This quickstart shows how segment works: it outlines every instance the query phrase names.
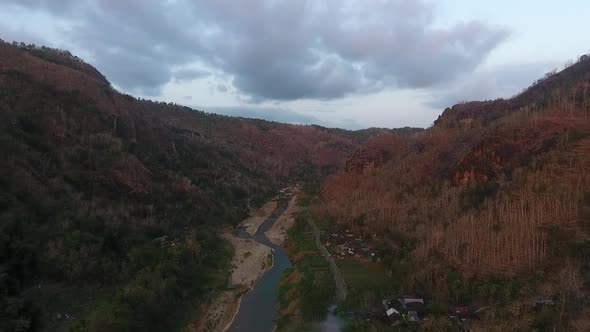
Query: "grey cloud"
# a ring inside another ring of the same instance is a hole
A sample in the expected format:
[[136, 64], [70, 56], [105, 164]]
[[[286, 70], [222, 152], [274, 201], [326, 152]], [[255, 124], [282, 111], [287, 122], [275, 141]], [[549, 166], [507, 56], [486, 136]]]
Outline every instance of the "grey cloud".
[[232, 116], [237, 116], [247, 118], [264, 119], [266, 120], [284, 123], [303, 124], [319, 124], [322, 122], [315, 117], [295, 112], [295, 111], [285, 108], [263, 107], [253, 107], [231, 106], [226, 107], [197, 107], [197, 109], [201, 109], [208, 112]]
[[361, 88], [359, 72], [346, 62], [334, 59], [327, 59], [319, 62], [312, 67], [303, 63], [291, 62], [290, 67], [272, 63], [274, 60], [269, 59], [269, 64], [258, 67], [247, 63], [242, 67], [235, 67], [233, 84], [239, 89], [249, 95], [255, 102], [266, 99], [285, 100], [292, 100], [305, 98], [316, 99], [330, 99], [340, 97]]
[[15, 29], [4, 25], [4, 24], [0, 23], [0, 32], [1, 30], [0, 38], [6, 42], [14, 42], [12, 41], [23, 42], [29, 44], [31, 43], [39, 45], [44, 45], [49, 46], [47, 41], [26, 30], [22, 29]]
[[[431, 28], [434, 18], [431, 8], [421, 1], [410, 3], [405, 1], [384, 2], [382, 10], [376, 10], [373, 15], [360, 11], [356, 15], [369, 15], [366, 20], [372, 20], [372, 24], [350, 29], [342, 27], [330, 32], [332, 37], [324, 40], [352, 61], [360, 61], [364, 66], [364, 73], [371, 83], [379, 82], [388, 85], [396, 84], [404, 87], [417, 88], [429, 87], [444, 81], [450, 81], [462, 73], [469, 72], [479, 65], [486, 55], [509, 35], [505, 29], [491, 27], [476, 21], [458, 24], [447, 29], [437, 29]], [[363, 21], [363, 17], [355, 17], [355, 21]]]
[[[430, 87], [473, 71], [493, 49], [507, 37], [507, 30], [475, 21], [461, 23], [445, 28], [435, 28], [436, 11], [433, 4], [422, 0], [388, 0], [367, 2], [359, 0], [290, 1], [286, 0], [250, 0], [246, 3], [229, 0], [179, 0], [173, 1], [141, 0], [90, 0], [85, 2], [37, 0], [6, 0], [12, 4], [44, 10], [70, 19], [75, 25], [63, 35], [73, 44], [92, 54], [94, 63], [116, 84], [124, 89], [149, 94], [157, 94], [162, 86], [171, 80], [186, 80], [200, 76], [178, 73], [172, 70], [198, 61], [228, 77], [236, 89], [249, 101], [311, 99], [329, 99], [396, 86], [414, 88]], [[58, 4], [67, 8], [57, 14]]]
[[[204, 110], [208, 112], [232, 116], [260, 119], [284, 123], [312, 125], [310, 124], [320, 125], [326, 127], [332, 127], [349, 129], [354, 130], [364, 127], [353, 119], [347, 118], [342, 118], [338, 120], [322, 120], [312, 115], [300, 113], [288, 108], [276, 107], [267, 107], [263, 106], [259, 107], [247, 106], [228, 106], [226, 107], [196, 107], [196, 109]], [[322, 111], [312, 112], [313, 113], [322, 113]]]
[[222, 84], [218, 84], [217, 87], [217, 91], [224, 93], [228, 91], [228, 89], [226, 85]]
[[94, 64], [116, 84], [126, 90], [152, 96], [159, 95], [162, 86], [172, 79], [183, 81], [200, 74], [194, 71], [185, 70], [173, 71], [172, 68], [184, 65], [192, 61], [197, 48], [191, 48], [193, 38], [176, 24], [173, 16], [174, 12], [166, 12], [161, 3], [153, 0], [145, 1], [131, 0], [125, 1], [101, 0], [89, 6], [83, 20], [71, 30], [69, 36], [73, 43], [94, 54]]
[[119, 52], [115, 55], [100, 51], [99, 51], [95, 65], [101, 69], [106, 76], [114, 81], [115, 84], [129, 90], [148, 96], [156, 96], [160, 95], [162, 86], [170, 80], [171, 74], [169, 67], [160, 65], [158, 61], [152, 58], [146, 57], [138, 57], [136, 54], [127, 52]]
[[351, 118], [342, 118], [336, 121], [322, 121], [320, 124], [326, 127], [336, 128], [340, 128], [352, 130], [357, 130], [366, 128], [366, 126], [360, 124], [355, 120]]
[[531, 85], [535, 80], [542, 77], [547, 72], [556, 67], [557, 63], [531, 63], [527, 64], [498, 66], [482, 71], [478, 71], [469, 77], [465, 77], [458, 84], [454, 84], [449, 87], [439, 87], [433, 90], [433, 98], [427, 105], [439, 109], [444, 109], [462, 101], [485, 100], [491, 100], [499, 98], [508, 98], [520, 92]]
[[211, 73], [207, 71], [198, 69], [186, 68], [182, 69], [174, 70], [173, 75], [175, 81], [180, 82], [190, 81], [199, 78], [207, 77], [211, 75]]
[[344, 4], [340, 1], [305, 2], [299, 1], [250, 1], [251, 9], [245, 12], [231, 0], [197, 1], [196, 7], [203, 20], [216, 27], [216, 33], [211, 34], [207, 47], [210, 54], [227, 54], [222, 58], [216, 58], [217, 63], [234, 77], [234, 85], [243, 92], [260, 99], [290, 100], [303, 98], [330, 99], [360, 91], [375, 90], [394, 85], [413, 88], [428, 87], [443, 81], [452, 80], [460, 74], [472, 71], [485, 57], [494, 48], [507, 37], [508, 31], [475, 21], [458, 24], [446, 29], [433, 28], [435, 16], [433, 6], [427, 2], [406, 0], [373, 2], [349, 1]]
[[76, 0], [4, 0], [2, 1], [8, 4], [12, 3], [26, 8], [33, 9], [38, 9], [47, 10], [57, 15], [61, 15], [65, 13], [70, 11], [74, 5], [79, 1]]

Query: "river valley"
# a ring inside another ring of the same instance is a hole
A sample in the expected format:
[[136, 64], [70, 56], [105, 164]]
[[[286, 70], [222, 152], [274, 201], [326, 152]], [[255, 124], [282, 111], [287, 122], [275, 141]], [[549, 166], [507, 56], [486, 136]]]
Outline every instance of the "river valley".
[[239, 311], [228, 331], [237, 332], [272, 331], [277, 314], [278, 304], [278, 289], [277, 287], [283, 272], [291, 266], [286, 250], [282, 247], [274, 244], [266, 237], [265, 232], [269, 230], [285, 210], [287, 206], [279, 205], [268, 219], [263, 222], [251, 239], [272, 248], [273, 260], [273, 266], [262, 277], [256, 284], [252, 290], [243, 296]]

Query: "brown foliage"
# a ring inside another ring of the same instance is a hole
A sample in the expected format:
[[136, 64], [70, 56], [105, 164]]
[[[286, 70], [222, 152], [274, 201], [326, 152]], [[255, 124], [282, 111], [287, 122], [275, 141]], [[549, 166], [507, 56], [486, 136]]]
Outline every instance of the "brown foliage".
[[[551, 230], [556, 227], [562, 232], [577, 235], [569, 239], [587, 240], [587, 236], [576, 224], [583, 192], [590, 189], [590, 177], [587, 172], [590, 160], [590, 122], [580, 110], [571, 115], [557, 110], [530, 115], [516, 114], [507, 116], [493, 126], [469, 128], [446, 128], [438, 126], [410, 137], [376, 137], [351, 157], [345, 170], [327, 178], [322, 187], [321, 200], [313, 206], [315, 213], [332, 217], [339, 223], [343, 223], [367, 233], [378, 233], [384, 240], [390, 231], [406, 233], [419, 241], [413, 257], [418, 261], [424, 262], [424, 276], [440, 268], [440, 260], [457, 267], [470, 274], [513, 274], [533, 270], [548, 259]], [[364, 225], [358, 225], [359, 217], [364, 220]]]
[[[290, 125], [256, 120], [210, 115], [177, 105], [138, 100], [130, 96], [121, 94], [114, 90], [102, 75], [91, 66], [63, 51], [42, 48], [15, 47], [5, 43], [0, 43], [0, 85], [10, 85], [21, 94], [14, 96], [19, 109], [32, 108], [25, 103], [35, 99], [29, 81], [44, 85], [61, 92], [66, 92], [86, 99], [88, 104], [95, 105], [100, 117], [111, 122], [110, 135], [135, 142], [139, 139], [149, 137], [166, 153], [166, 157], [172, 159], [178, 157], [178, 134], [193, 144], [221, 146], [250, 168], [266, 173], [275, 178], [285, 179], [297, 168], [308, 163], [315, 166], [341, 166], [349, 155], [358, 147], [358, 141], [348, 132], [331, 130], [316, 126]], [[58, 141], [65, 141], [69, 135], [80, 135], [70, 131], [67, 124], [68, 120], [58, 113], [48, 119], [43, 129], [47, 135]], [[126, 170], [133, 172], [133, 166], [115, 168], [103, 176], [114, 176], [111, 180], [133, 191], [143, 192], [149, 189], [137, 181], [129, 179], [138, 175], [125, 174]], [[81, 124], [91, 131], [96, 124]], [[15, 73], [20, 75], [18, 80], [11, 77]], [[13, 85], [21, 85], [22, 89]]]

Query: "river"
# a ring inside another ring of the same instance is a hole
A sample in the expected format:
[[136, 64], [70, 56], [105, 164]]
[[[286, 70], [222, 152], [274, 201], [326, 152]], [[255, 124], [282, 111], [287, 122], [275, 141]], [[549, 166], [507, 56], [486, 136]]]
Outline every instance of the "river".
[[[270, 332], [273, 330], [278, 313], [278, 288], [279, 282], [285, 270], [292, 266], [286, 251], [283, 247], [274, 244], [266, 237], [265, 232], [271, 228], [281, 214], [283, 214], [286, 208], [286, 204], [280, 203], [278, 207], [272, 212], [271, 216], [263, 222], [254, 235], [249, 237], [250, 238], [273, 249], [273, 267], [263, 275], [252, 290], [243, 296], [240, 308], [235, 318], [228, 331], [233, 332]], [[340, 331], [343, 324], [342, 320], [333, 314], [335, 307], [332, 307], [325, 320], [317, 324], [318, 330], [324, 332], [336, 332]]]
[[275, 324], [273, 320], [277, 317], [278, 311], [278, 284], [285, 270], [292, 266], [285, 249], [270, 242], [264, 233], [269, 230], [286, 208], [286, 204], [280, 204], [273, 212], [269, 218], [263, 222], [255, 234], [250, 238], [273, 249], [273, 254], [274, 260], [272, 268], [264, 274], [252, 290], [243, 296], [240, 308], [229, 330], [232, 332], [271, 332]]

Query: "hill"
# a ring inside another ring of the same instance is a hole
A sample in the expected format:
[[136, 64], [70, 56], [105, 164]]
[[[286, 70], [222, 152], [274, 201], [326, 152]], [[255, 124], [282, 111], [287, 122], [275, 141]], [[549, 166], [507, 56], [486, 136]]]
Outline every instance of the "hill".
[[225, 287], [231, 252], [226, 244], [217, 237], [217, 228], [238, 222], [254, 207], [270, 197], [280, 185], [297, 181], [312, 182], [344, 165], [345, 159], [371, 132], [352, 132], [312, 126], [299, 126], [207, 114], [182, 106], [137, 99], [117, 92], [95, 68], [66, 51], [21, 44], [1, 43], [0, 48], [0, 143], [4, 156], [0, 163], [0, 331], [63, 330], [69, 328], [93, 331], [157, 331], [180, 327], [187, 322], [212, 290]]
[[[421, 293], [448, 305], [493, 306], [480, 324], [480, 328], [493, 326], [510, 330], [554, 327], [564, 330], [587, 330], [588, 287], [590, 280], [590, 120], [590, 59], [584, 55], [579, 62], [558, 73], [551, 73], [520, 94], [510, 99], [459, 104], [445, 110], [432, 128], [407, 136], [385, 134], [373, 137], [361, 146], [347, 161], [345, 169], [327, 178], [322, 185], [321, 194], [314, 204], [315, 215], [369, 236], [375, 235], [379, 239], [381, 260], [400, 285], [400, 291]], [[543, 316], [532, 310], [537, 298], [553, 298], [561, 307]]]

